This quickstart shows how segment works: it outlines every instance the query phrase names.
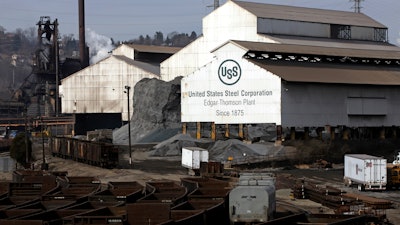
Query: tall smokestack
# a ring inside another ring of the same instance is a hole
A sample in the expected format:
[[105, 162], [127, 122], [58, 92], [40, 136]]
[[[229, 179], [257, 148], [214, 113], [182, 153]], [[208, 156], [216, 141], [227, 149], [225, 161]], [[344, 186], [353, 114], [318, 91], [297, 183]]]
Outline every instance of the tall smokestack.
[[80, 60], [82, 68], [84, 68], [88, 66], [89, 65], [88, 52], [87, 47], [86, 49], [85, 32], [85, 15], [84, 4], [84, 0], [79, 0], [79, 42]]

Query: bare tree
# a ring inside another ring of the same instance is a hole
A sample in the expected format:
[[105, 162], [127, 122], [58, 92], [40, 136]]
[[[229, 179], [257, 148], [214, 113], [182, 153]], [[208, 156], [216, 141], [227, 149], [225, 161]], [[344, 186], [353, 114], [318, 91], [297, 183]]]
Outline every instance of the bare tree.
[[162, 45], [164, 43], [164, 39], [163, 34], [161, 31], [159, 31], [155, 33], [153, 43], [152, 41], [153, 45]]

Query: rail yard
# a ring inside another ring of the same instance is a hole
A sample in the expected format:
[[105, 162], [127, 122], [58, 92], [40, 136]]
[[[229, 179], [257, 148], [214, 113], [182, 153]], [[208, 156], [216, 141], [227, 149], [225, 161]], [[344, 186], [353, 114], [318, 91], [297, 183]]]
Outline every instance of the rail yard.
[[[107, 169], [77, 161], [52, 156], [50, 150], [46, 150], [46, 160], [49, 164], [49, 171], [16, 170], [1, 180], [1, 224], [80, 224], [158, 224], [216, 224], [231, 224], [229, 211], [231, 200], [230, 193], [243, 182], [250, 184], [256, 182], [269, 185], [267, 179], [262, 180], [252, 179], [240, 182], [240, 176], [225, 176], [216, 178], [203, 176], [189, 176], [186, 169], [181, 166], [179, 161], [167, 157], [164, 159], [147, 157], [146, 152], [134, 151], [134, 169]], [[399, 220], [396, 212], [400, 204], [398, 200], [399, 190], [393, 190], [382, 192], [360, 192], [355, 188], [346, 187], [343, 183], [343, 170], [340, 165], [330, 169], [316, 168], [284, 170], [279, 168], [245, 170], [238, 172], [247, 176], [251, 174], [258, 176], [272, 176], [274, 185], [272, 189], [262, 187], [247, 193], [258, 197], [273, 193], [276, 199], [268, 204], [269, 208], [275, 208], [268, 221], [248, 222], [248, 224], [329, 224], [396, 224]], [[38, 143], [35, 152], [40, 157], [42, 147]], [[253, 205], [253, 212], [258, 209]], [[234, 222], [238, 224], [245, 224], [242, 222]], [[40, 165], [40, 160], [35, 164]], [[249, 186], [253, 189], [258, 187]]]
[[[400, 146], [398, 139], [399, 125], [398, 87], [400, 83], [400, 48], [388, 43], [388, 28], [364, 14], [328, 10], [237, 1], [229, 1], [203, 19], [203, 35], [185, 47], [145, 46], [125, 43], [118, 46], [104, 59], [91, 65], [85, 40], [84, 1], [79, 0], [79, 59], [59, 59], [58, 19], [42, 16], [37, 24], [39, 46], [32, 72], [18, 90], [17, 100], [0, 104], [0, 113], [6, 116], [0, 122], [9, 138], [23, 131], [25, 158], [10, 171], [0, 173], [0, 225], [32, 224], [37, 225], [79, 224], [164, 225], [304, 224], [313, 225], [327, 224], [356, 225], [373, 224], [400, 225], [398, 167], [388, 167], [383, 156]], [[219, 149], [220, 161], [201, 161], [191, 155], [189, 162], [197, 160], [201, 168], [183, 168], [183, 147], [203, 148], [209, 150]], [[369, 158], [333, 163], [347, 154], [368, 152], [382, 155], [373, 159], [382, 161], [377, 171]], [[104, 140], [93, 140], [87, 133], [109, 128], [112, 138]], [[174, 154], [165, 151], [155, 158], [148, 146], [166, 144], [158, 149], [174, 150]], [[297, 141], [308, 142], [308, 149], [290, 145]], [[29, 155], [28, 137], [34, 142], [33, 157]], [[187, 135], [185, 140], [173, 141], [171, 137], [177, 134]], [[325, 144], [317, 151], [309, 139]], [[12, 143], [7, 139], [0, 147], [3, 152]], [[374, 178], [378, 185], [373, 185], [364, 175]], [[392, 178], [387, 184], [388, 172]], [[320, 161], [310, 166], [316, 158]], [[359, 141], [356, 146], [351, 140]]]

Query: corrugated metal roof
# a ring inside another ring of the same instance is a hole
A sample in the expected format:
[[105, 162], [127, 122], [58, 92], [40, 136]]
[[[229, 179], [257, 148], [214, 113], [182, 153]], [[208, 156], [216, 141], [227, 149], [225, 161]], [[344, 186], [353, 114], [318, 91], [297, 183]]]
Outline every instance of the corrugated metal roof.
[[264, 69], [271, 72], [285, 80], [291, 82], [301, 82], [324, 83], [351, 84], [383, 85], [400, 85], [400, 69], [391, 67], [381, 68], [383, 67], [363, 66], [341, 65], [322, 64], [300, 63], [290, 62], [292, 63], [284, 62], [272, 63], [271, 61], [265, 62], [257, 60], [248, 60]]
[[265, 43], [259, 42], [237, 41], [235, 40], [231, 42], [238, 44], [249, 51], [268, 52], [290, 53], [299, 54], [323, 55], [326, 56], [341, 56], [354, 57], [367, 58], [390, 59], [400, 59], [400, 48], [395, 46], [389, 45], [369, 45], [374, 46], [369, 49], [363, 48], [358, 48], [357, 44], [347, 45], [347, 47], [351, 47], [353, 48], [335, 47], [328, 47], [305, 45], [287, 44]]
[[139, 61], [136, 61], [124, 56], [118, 55], [113, 55], [112, 57], [118, 58], [117, 59], [125, 62], [128, 64], [139, 68], [154, 74], [156, 75], [160, 75], [160, 66]]
[[317, 23], [347, 25], [362, 26], [380, 28], [387, 28], [386, 26], [361, 13], [348, 12], [342, 11], [309, 8], [288, 6], [268, 4], [248, 2], [238, 1], [232, 1], [246, 10], [260, 18], [269, 18], [285, 20], [301, 21]]
[[183, 48], [179, 47], [174, 47], [162, 46], [146, 45], [128, 44], [128, 46], [140, 52], [154, 53], [173, 54], [177, 52], [181, 49]]

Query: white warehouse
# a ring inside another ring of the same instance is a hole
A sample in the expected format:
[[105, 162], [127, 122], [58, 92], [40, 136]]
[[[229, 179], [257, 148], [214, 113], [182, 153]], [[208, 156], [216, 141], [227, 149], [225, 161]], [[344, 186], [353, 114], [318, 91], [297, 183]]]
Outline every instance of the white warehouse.
[[[387, 41], [387, 27], [367, 16], [361, 13], [357, 13], [296, 7], [237, 1], [227, 1], [227, 2], [203, 18], [202, 36], [166, 60], [161, 63], [161, 75], [162, 79], [167, 81], [179, 76], [185, 76], [197, 70], [213, 60], [214, 55], [210, 52], [230, 40], [239, 40], [255, 42], [263, 42], [281, 44], [300, 44], [305, 41], [309, 37], [314, 39], [308, 41], [308, 45], [322, 46], [331, 45], [340, 48], [349, 48], [341, 40], [347, 39], [371, 41]], [[374, 43], [366, 42], [355, 47], [367, 49], [371, 48]], [[351, 34], [351, 38], [347, 37]]]
[[396, 129], [400, 124], [399, 118], [400, 114], [398, 89], [400, 84], [400, 48], [387, 42], [387, 27], [363, 14], [358, 13], [284, 6], [236, 1], [229, 1], [203, 19], [203, 36], [161, 63], [161, 76], [166, 80], [172, 79], [174, 75], [186, 75], [181, 84], [182, 123], [205, 122], [215, 124], [244, 124], [267, 123], [276, 125], [279, 139], [283, 129], [293, 131], [297, 127], [312, 128], [337, 128], [374, 127]]
[[[80, 124], [85, 123], [84, 127], [91, 128], [89, 124], [99, 125], [99, 121], [108, 122], [103, 128], [113, 128], [121, 126], [122, 121], [128, 121], [128, 99], [132, 100], [135, 84], [143, 78], [160, 78], [160, 62], [179, 50], [180, 48], [173, 47], [132, 45], [123, 44], [112, 51], [110, 56], [92, 65], [65, 78], [61, 82], [60, 93], [62, 108], [62, 113], [70, 114], [74, 114], [77, 120]], [[134, 110], [132, 104], [130, 104], [130, 117]], [[129, 97], [127, 91], [126, 86], [130, 86]], [[79, 127], [78, 125], [77, 133], [81, 133]]]

